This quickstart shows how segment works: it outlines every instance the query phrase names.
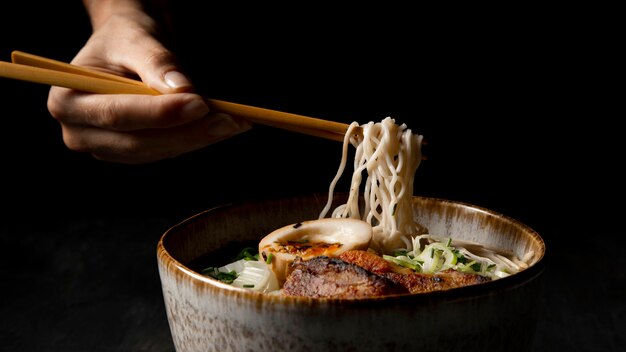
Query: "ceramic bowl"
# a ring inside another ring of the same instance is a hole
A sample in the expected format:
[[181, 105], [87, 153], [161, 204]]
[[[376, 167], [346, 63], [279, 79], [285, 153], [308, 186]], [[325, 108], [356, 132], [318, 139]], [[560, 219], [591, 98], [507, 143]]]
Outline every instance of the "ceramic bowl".
[[[539, 234], [526, 225], [504, 215], [478, 206], [447, 200], [414, 196], [414, 205], [419, 222], [427, 227], [430, 233], [481, 243], [491, 247], [513, 252], [520, 258], [531, 250], [534, 254], [529, 268], [508, 277], [482, 284], [431, 293], [362, 299], [358, 300], [293, 298], [258, 293], [233, 287], [202, 275], [193, 269], [193, 263], [203, 256], [226, 246], [232, 241], [258, 241], [271, 231], [286, 225], [317, 218], [327, 199], [326, 194], [281, 199], [259, 200], [226, 205], [199, 213], [169, 228], [159, 241], [157, 251], [158, 265], [167, 315], [172, 336], [177, 351], [399, 351], [487, 351], [491, 350], [526, 351], [530, 349], [536, 322], [537, 307], [545, 256], [545, 244]], [[337, 194], [335, 204], [345, 201], [345, 195]]]

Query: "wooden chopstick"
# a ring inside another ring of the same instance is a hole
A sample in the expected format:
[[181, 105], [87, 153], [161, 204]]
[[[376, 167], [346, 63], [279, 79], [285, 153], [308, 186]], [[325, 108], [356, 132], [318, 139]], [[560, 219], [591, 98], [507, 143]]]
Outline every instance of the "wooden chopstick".
[[60, 72], [64, 72], [84, 76], [102, 79], [139, 86], [145, 89], [145, 94], [149, 94], [156, 95], [161, 94], [157, 91], [149, 88], [143, 82], [124, 77], [117, 75], [91, 69], [71, 64], [20, 51], [13, 51], [11, 54], [11, 59], [13, 63], [42, 68]]
[[25, 65], [14, 63], [0, 62], [0, 76], [8, 78], [64, 87], [95, 93], [109, 94], [113, 92], [131, 94], [150, 94], [144, 87], [108, 80], [59, 71]]
[[[0, 77], [3, 77], [75, 89], [100, 94], [140, 94], [157, 95], [161, 93], [147, 86], [143, 82], [39, 56], [19, 51], [13, 51], [11, 55], [12, 63], [0, 61]], [[279, 111], [213, 99], [206, 99], [207, 103], [212, 110], [242, 117], [252, 122], [337, 141], [343, 141], [349, 125], [342, 123], [315, 118]], [[361, 133], [359, 129], [356, 133]]]

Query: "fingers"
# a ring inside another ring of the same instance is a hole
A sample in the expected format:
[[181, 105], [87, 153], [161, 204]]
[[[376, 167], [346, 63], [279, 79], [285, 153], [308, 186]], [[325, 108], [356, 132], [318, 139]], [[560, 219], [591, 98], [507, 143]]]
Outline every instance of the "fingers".
[[124, 94], [115, 95], [99, 94], [88, 94], [64, 88], [51, 88], [48, 100], [48, 109], [52, 116], [64, 124], [81, 125], [88, 125], [99, 128], [117, 131], [128, 131], [159, 128], [167, 128], [185, 124], [203, 117], [209, 113], [209, 109], [203, 98], [196, 94], [188, 93], [169, 94], [156, 96]]
[[85, 46], [74, 59], [72, 63], [105, 70], [119, 74], [137, 76], [146, 84], [152, 88], [164, 93], [189, 92], [193, 91], [193, 85], [189, 78], [183, 74], [174, 54], [165, 47], [154, 35], [156, 31], [154, 21], [142, 14], [129, 14], [125, 16], [112, 16], [98, 30], [94, 32]]
[[[116, 57], [116, 61], [127, 70], [136, 73], [145, 84], [154, 89], [162, 93], [192, 92], [194, 90], [192, 82], [187, 76], [183, 74], [179, 66], [173, 53], [168, 50], [159, 42], [152, 37], [143, 37], [141, 40], [141, 46], [138, 50], [125, 51], [118, 57]], [[139, 39], [131, 39], [131, 43], [127, 43], [128, 47], [135, 47], [138, 45], [133, 43]]]
[[91, 153], [98, 159], [122, 163], [145, 163], [173, 157], [201, 148], [248, 130], [251, 126], [247, 121], [233, 118], [226, 114], [210, 113], [203, 99], [195, 94], [187, 93], [170, 94], [158, 96], [86, 94], [59, 87], [55, 94], [51, 91], [49, 102], [49, 111], [61, 123], [64, 143], [72, 150]]
[[170, 158], [202, 148], [225, 139], [230, 138], [249, 129], [250, 124], [242, 120], [237, 119], [224, 114], [212, 114], [187, 124], [168, 129], [155, 129], [128, 131], [115, 131], [97, 128], [90, 126], [67, 124], [62, 125], [63, 139], [68, 148], [75, 151], [91, 153], [97, 159], [119, 163], [134, 164], [148, 163], [159, 160]]

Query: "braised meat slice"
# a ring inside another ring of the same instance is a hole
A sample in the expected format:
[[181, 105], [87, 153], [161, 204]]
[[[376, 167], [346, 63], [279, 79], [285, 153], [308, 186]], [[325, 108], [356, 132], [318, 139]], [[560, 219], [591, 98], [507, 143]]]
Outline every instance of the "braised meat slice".
[[491, 280], [490, 278], [476, 274], [459, 272], [452, 269], [447, 270], [434, 274], [414, 273], [410, 274], [388, 273], [381, 275], [387, 278], [406, 287], [412, 293], [422, 293], [449, 289], [467, 286], [487, 282]]
[[487, 282], [492, 279], [481, 275], [469, 273], [463, 273], [450, 269], [434, 274], [417, 273], [409, 269], [387, 261], [379, 255], [371, 252], [360, 250], [351, 250], [345, 252], [340, 255], [340, 259], [346, 262], [354, 264], [381, 276], [389, 279], [403, 286], [411, 293], [422, 293], [466, 286]]
[[293, 262], [293, 270], [286, 280], [283, 286], [283, 295], [318, 298], [332, 298], [353, 299], [387, 295], [409, 293], [405, 287], [388, 279], [372, 273], [354, 264], [348, 263], [338, 258], [332, 258], [325, 256], [319, 256], [305, 261], [298, 258]]
[[364, 250], [348, 250], [340, 255], [339, 258], [346, 262], [354, 264], [374, 273], [379, 274], [389, 273], [393, 272], [403, 274], [410, 274], [415, 272], [408, 268], [393, 263], [386, 260], [376, 253]]

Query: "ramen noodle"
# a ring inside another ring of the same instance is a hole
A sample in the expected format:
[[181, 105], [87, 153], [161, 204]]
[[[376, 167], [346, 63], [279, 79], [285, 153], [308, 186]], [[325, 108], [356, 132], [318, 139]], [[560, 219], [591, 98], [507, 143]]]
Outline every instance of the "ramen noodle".
[[[334, 188], [344, 171], [348, 157], [348, 146], [350, 142], [355, 148], [354, 169], [348, 198], [346, 203], [334, 209], [331, 216], [343, 218], [360, 218], [375, 227], [371, 246], [379, 252], [389, 253], [398, 248], [411, 246], [411, 237], [422, 233], [423, 229], [415, 220], [412, 204], [414, 177], [422, 159], [421, 147], [423, 136], [413, 133], [405, 124], [397, 125], [394, 119], [388, 117], [378, 123], [371, 122], [361, 126], [355, 122], [350, 125], [345, 137], [342, 157], [339, 169], [330, 186], [328, 202], [319, 217], [324, 218], [330, 210]], [[364, 201], [364, 209], [361, 215], [359, 200], [362, 193]], [[353, 133], [357, 127], [361, 128], [362, 134]]]

